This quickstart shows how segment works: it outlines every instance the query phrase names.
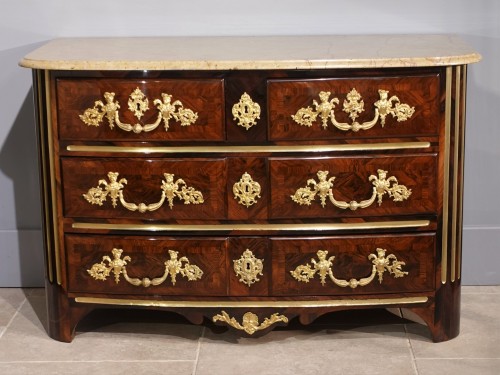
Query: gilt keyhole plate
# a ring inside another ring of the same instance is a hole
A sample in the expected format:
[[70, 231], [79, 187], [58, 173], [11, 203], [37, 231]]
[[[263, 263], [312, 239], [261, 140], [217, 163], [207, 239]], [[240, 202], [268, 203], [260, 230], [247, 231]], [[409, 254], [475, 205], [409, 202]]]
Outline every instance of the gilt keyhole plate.
[[240, 180], [233, 185], [233, 190], [234, 198], [238, 199], [238, 203], [247, 207], [247, 208], [258, 202], [256, 198], [260, 198], [261, 188], [260, 184], [258, 182], [254, 181], [250, 174], [246, 172], [241, 176]]
[[251, 250], [246, 249], [238, 260], [233, 260], [234, 264], [234, 270], [236, 275], [240, 277], [239, 281], [249, 286], [249, 287], [254, 283], [261, 280], [257, 277], [263, 275], [263, 259], [259, 259], [255, 257]]
[[245, 92], [241, 97], [238, 103], [234, 104], [232, 108], [232, 113], [236, 122], [237, 120], [237, 125], [241, 126], [248, 130], [253, 126], [257, 124], [256, 120], [260, 119], [261, 109], [259, 104], [253, 101], [249, 95]]

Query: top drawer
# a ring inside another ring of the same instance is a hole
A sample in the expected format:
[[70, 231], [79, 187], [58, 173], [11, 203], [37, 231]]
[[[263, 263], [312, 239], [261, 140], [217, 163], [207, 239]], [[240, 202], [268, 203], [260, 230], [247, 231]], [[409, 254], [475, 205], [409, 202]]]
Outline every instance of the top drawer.
[[335, 79], [283, 80], [269, 80], [268, 85], [269, 117], [269, 140], [292, 140], [382, 137], [437, 135], [440, 120], [439, 101], [440, 84], [439, 75], [369, 78], [353, 79], [349, 78]]
[[192, 140], [224, 140], [223, 109], [223, 80], [219, 79], [159, 79], [133, 80], [113, 79], [58, 79], [56, 83], [57, 97], [57, 110], [60, 138], [78, 140]]

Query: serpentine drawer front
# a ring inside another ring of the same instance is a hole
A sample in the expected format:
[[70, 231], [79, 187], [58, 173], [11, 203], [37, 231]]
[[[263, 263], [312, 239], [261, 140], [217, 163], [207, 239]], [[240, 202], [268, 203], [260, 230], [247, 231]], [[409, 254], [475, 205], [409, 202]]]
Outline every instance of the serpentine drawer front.
[[224, 139], [223, 116], [223, 80], [215, 80], [178, 79], [172, 80], [136, 80], [108, 79], [74, 80], [61, 79], [56, 82], [60, 139], [72, 139], [93, 140], [97, 139], [116, 140], [186, 140], [195, 141], [220, 140]]
[[243, 335], [258, 337], [296, 317], [305, 325], [324, 314], [351, 308], [409, 308], [427, 323], [434, 341], [445, 341], [459, 334], [460, 305], [463, 171], [467, 65], [481, 58], [454, 36], [421, 36], [359, 36], [188, 38], [111, 38], [55, 40], [26, 56], [20, 64], [33, 70], [37, 112], [44, 230], [49, 336], [61, 341], [72, 341], [77, 324], [88, 312], [101, 307], [152, 308], [179, 313], [195, 324], [221, 324]]
[[402, 155], [392, 156], [373, 155], [370, 159], [365, 156], [322, 158], [273, 158], [270, 162], [270, 177], [272, 214], [273, 218], [316, 217], [383, 215], [429, 213], [434, 215], [437, 205], [437, 195], [436, 156], [431, 154], [406, 156]]
[[70, 292], [97, 292], [109, 294], [195, 295], [200, 293], [204, 295], [226, 295], [227, 276], [225, 267], [226, 251], [225, 240], [220, 238], [202, 239], [178, 239], [159, 237], [150, 238], [122, 236], [89, 236], [67, 235], [65, 241], [68, 257], [68, 286]]
[[435, 284], [434, 269], [435, 240], [434, 235], [426, 234], [415, 236], [399, 235], [378, 237], [374, 236], [342, 237], [323, 237], [319, 239], [303, 238], [272, 239], [273, 258], [273, 264], [283, 266], [273, 269], [273, 295], [312, 295], [392, 293], [432, 290]]
[[349, 77], [334, 79], [292, 80], [294, 81], [273, 80], [268, 83], [268, 95], [270, 123], [270, 140], [295, 139], [325, 139], [360, 137], [387, 137], [394, 136], [401, 137], [415, 135], [437, 135], [439, 127], [439, 75], [407, 75], [403, 77], [397, 75], [393, 77], [369, 77], [361, 79], [353, 79]]
[[207, 218], [220, 219], [224, 218], [224, 205], [220, 203], [224, 198], [226, 165], [224, 159], [192, 159], [188, 160], [168, 159], [143, 159], [131, 158], [97, 159], [63, 158], [61, 162], [64, 185], [64, 216], [70, 217], [132, 218], [145, 219], [203, 219]]

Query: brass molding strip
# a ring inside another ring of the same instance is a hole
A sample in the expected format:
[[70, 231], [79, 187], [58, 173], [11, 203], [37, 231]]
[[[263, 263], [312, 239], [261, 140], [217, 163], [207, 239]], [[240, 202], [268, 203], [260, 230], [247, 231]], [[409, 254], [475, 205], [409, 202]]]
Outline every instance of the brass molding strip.
[[448, 258], [447, 254], [448, 242], [449, 200], [449, 188], [450, 178], [449, 173], [450, 169], [449, 165], [450, 161], [450, 142], [451, 120], [451, 105], [452, 100], [451, 96], [452, 88], [452, 67], [446, 67], [446, 87], [445, 110], [445, 135], [444, 166], [443, 206], [442, 241], [441, 273], [441, 280], [442, 284], [446, 284], [447, 278], [447, 266]]
[[44, 213], [43, 211], [45, 225], [44, 226], [44, 231], [47, 260], [47, 272], [50, 283], [53, 283], [53, 267], [52, 262], [53, 262], [51, 250], [52, 248], [52, 244], [50, 232], [48, 226], [50, 219], [48, 207], [49, 207], [49, 195], [47, 189], [47, 183], [49, 179], [47, 175], [47, 170], [46, 166], [47, 160], [46, 150], [44, 142], [46, 139], [43, 117], [44, 107], [43, 109], [42, 95], [43, 73], [40, 71], [36, 71], [37, 89], [38, 117], [39, 147], [42, 169], [41, 167], [42, 181], [41, 181], [43, 192], [43, 201]]
[[107, 146], [67, 145], [66, 150], [72, 152], [94, 152], [117, 153], [128, 153], [145, 154], [160, 153], [167, 154], [190, 153], [267, 153], [271, 152], [276, 153], [286, 153], [297, 152], [301, 153], [320, 152], [364, 151], [391, 150], [414, 149], [422, 149], [431, 147], [431, 142], [396, 142], [392, 143], [354, 144], [322, 145], [306, 145], [284, 146], [269, 145], [257, 146], [181, 146], [165, 147], [161, 146], [141, 147], [115, 146]]
[[178, 231], [182, 232], [201, 231], [324, 231], [347, 230], [387, 229], [426, 227], [430, 225], [430, 220], [413, 220], [411, 221], [390, 221], [359, 223], [296, 224], [233, 224], [193, 225], [161, 224], [152, 225], [148, 224], [120, 224], [98, 223], [76, 222], [72, 224], [72, 229], [110, 230], [133, 231], [148, 231], [152, 232], [163, 231]]
[[52, 222], [54, 234], [54, 253], [56, 265], [56, 276], [57, 284], [61, 285], [61, 272], [60, 255], [57, 216], [57, 196], [55, 172], [54, 147], [53, 139], [52, 124], [51, 102], [50, 89], [50, 72], [45, 70], [45, 79], [47, 122], [47, 134], [49, 153], [49, 161], [51, 193], [52, 215]]
[[[463, 113], [461, 126], [462, 126], [461, 140], [462, 154], [460, 162], [460, 170], [462, 174], [462, 182], [460, 185], [460, 191], [459, 195], [460, 199], [459, 216], [459, 233], [457, 246], [458, 252], [457, 257], [458, 257], [457, 261], [458, 265], [457, 274], [457, 279], [461, 278], [462, 251], [463, 224], [463, 195], [464, 185], [463, 181], [464, 165], [464, 161], [465, 159], [463, 154], [465, 147], [465, 113]], [[462, 96], [463, 108], [465, 108], [466, 101], [467, 81], [467, 65], [463, 65]]]
[[295, 307], [300, 308], [335, 307], [350, 306], [373, 306], [388, 305], [411, 304], [422, 304], [428, 302], [428, 297], [422, 297], [383, 298], [363, 299], [358, 300], [352, 299], [326, 300], [322, 300], [276, 301], [180, 301], [137, 300], [133, 299], [118, 299], [91, 297], [76, 297], [74, 302], [85, 304], [118, 305], [123, 306], [157, 307], [174, 308], [271, 308], [291, 308]]
[[453, 166], [454, 170], [453, 175], [453, 190], [452, 197], [453, 201], [452, 206], [452, 223], [451, 256], [451, 282], [454, 282], [456, 277], [456, 259], [457, 243], [456, 239], [457, 233], [457, 210], [458, 188], [459, 158], [460, 111], [461, 107], [460, 100], [460, 94], [461, 86], [460, 82], [461, 76], [461, 67], [457, 66], [455, 69], [455, 108], [454, 114], [455, 118], [454, 135], [454, 159]]

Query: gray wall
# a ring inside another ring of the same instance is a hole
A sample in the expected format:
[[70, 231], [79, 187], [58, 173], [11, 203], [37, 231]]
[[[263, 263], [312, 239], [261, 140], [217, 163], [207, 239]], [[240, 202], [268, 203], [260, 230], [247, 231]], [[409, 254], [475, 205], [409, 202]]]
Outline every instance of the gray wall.
[[0, 102], [0, 286], [40, 286], [43, 279], [43, 263], [39, 214], [37, 167], [32, 97], [31, 72], [16, 65], [27, 52], [55, 37], [90, 36], [206, 35], [354, 34], [373, 33], [457, 33], [483, 54], [483, 61], [469, 68], [469, 78], [465, 183], [463, 284], [500, 284], [500, 198], [500, 148], [500, 115], [496, 114], [500, 101], [500, 2], [496, 0], [426, 0], [412, 1], [390, 0], [313, 1], [295, 0], [255, 0], [245, 3], [232, 0], [193, 0], [189, 1], [137, 0], [106, 1], [98, 0], [75, 1], [59, 0], [0, 0], [0, 86], [2, 92]]

